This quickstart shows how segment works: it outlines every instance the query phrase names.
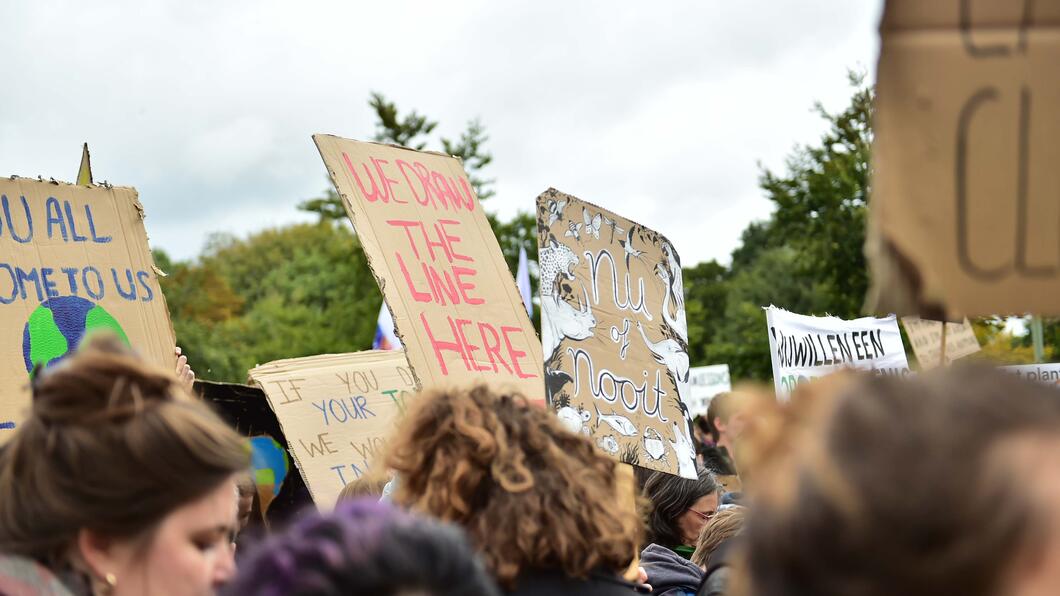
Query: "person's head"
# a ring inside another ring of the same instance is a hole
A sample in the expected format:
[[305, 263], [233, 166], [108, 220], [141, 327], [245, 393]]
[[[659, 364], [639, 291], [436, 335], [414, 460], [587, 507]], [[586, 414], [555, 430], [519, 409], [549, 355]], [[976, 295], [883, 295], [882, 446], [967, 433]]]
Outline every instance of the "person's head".
[[1060, 590], [1060, 394], [1054, 388], [1025, 381], [993, 369], [957, 366], [907, 379], [868, 375], [799, 393], [775, 427], [781, 430], [761, 453], [774, 455], [760, 469], [746, 529], [750, 588], [755, 596], [838, 595], [855, 593], [863, 596], [961, 594], [967, 596], [1043, 596]]
[[708, 566], [711, 555], [722, 542], [735, 536], [743, 529], [746, 513], [746, 508], [739, 506], [723, 506], [705, 525], [696, 543], [696, 549], [690, 559], [693, 563], [703, 568]]
[[44, 372], [34, 381], [31, 413], [0, 454], [0, 552], [33, 558], [56, 570], [72, 569], [86, 576], [97, 587], [115, 596], [165, 594], [175, 596], [207, 594], [234, 573], [231, 542], [236, 522], [236, 476], [249, 467], [248, 443], [178, 384], [172, 373], [151, 367], [106, 340], [95, 340], [69, 359]]
[[738, 391], [722, 392], [711, 399], [706, 416], [707, 425], [715, 443], [731, 441], [739, 437], [743, 432], [747, 424], [747, 411], [755, 400], [756, 396], [750, 392]]
[[569, 432], [554, 414], [530, 404], [521, 396], [499, 395], [481, 385], [469, 389], [429, 392], [419, 396], [393, 440], [386, 465], [401, 478], [394, 501], [464, 527], [498, 581], [510, 588], [521, 573], [531, 568], [560, 570], [570, 577], [584, 577], [596, 570], [622, 571], [629, 565], [640, 543], [640, 523], [632, 506], [621, 498], [620, 489], [630, 491], [632, 487], [618, 481], [617, 463], [597, 449], [585, 436]]
[[694, 546], [704, 526], [717, 510], [722, 489], [711, 472], [701, 469], [696, 480], [656, 471], [645, 484], [644, 493], [649, 502], [648, 525], [648, 542], [671, 548], [678, 546]]
[[250, 523], [255, 501], [257, 494], [257, 486], [252, 473], [246, 472], [237, 478], [238, 501], [237, 522], [237, 527], [239, 531], [244, 530]]
[[341, 502], [332, 514], [309, 513], [285, 532], [265, 542], [242, 562], [239, 575], [225, 591], [235, 596], [344, 596], [348, 594], [371, 594], [377, 596], [497, 596], [498, 592], [459, 528], [409, 514], [372, 498]]
[[379, 475], [374, 476], [365, 476], [346, 484], [340, 492], [337, 501], [341, 502], [353, 500], [363, 497], [374, 497], [378, 500], [383, 494], [387, 479], [385, 476]]

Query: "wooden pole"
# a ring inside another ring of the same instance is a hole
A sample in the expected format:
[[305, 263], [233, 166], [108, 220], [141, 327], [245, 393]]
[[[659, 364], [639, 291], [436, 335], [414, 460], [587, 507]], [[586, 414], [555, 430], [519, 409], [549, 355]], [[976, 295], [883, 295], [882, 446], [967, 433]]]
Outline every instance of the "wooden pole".
[[940, 357], [939, 365], [943, 366], [947, 364], [946, 360], [947, 342], [947, 334], [948, 322], [944, 320], [941, 324], [942, 324], [941, 338]]

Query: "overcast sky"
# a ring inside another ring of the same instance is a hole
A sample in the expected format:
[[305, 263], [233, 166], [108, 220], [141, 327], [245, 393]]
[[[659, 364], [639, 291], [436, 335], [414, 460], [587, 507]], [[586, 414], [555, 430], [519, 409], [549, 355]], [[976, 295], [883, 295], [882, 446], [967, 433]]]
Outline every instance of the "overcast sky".
[[0, 46], [6, 83], [0, 97], [0, 173], [75, 179], [82, 141], [89, 142], [96, 179], [138, 188], [152, 245], [182, 259], [196, 256], [211, 231], [244, 234], [268, 226], [309, 219], [295, 208], [300, 200], [319, 195], [330, 183], [310, 135], [319, 132], [366, 140], [373, 134], [374, 118], [365, 101], [373, 90], [440, 121], [440, 132], [455, 136], [468, 120], [478, 116], [488, 129], [494, 162], [485, 173], [497, 179], [497, 194], [486, 206], [503, 214], [532, 209], [534, 197], [550, 186], [596, 203], [664, 233], [676, 244], [686, 264], [713, 258], [727, 261], [745, 225], [767, 216], [771, 207], [757, 186], [759, 164], [780, 169], [793, 146], [817, 141], [825, 125], [810, 109], [816, 99], [837, 110], [850, 98], [847, 69], [874, 70], [880, 0], [660, 1], [358, 2], [166, 1], [54, 2], [6, 2], [0, 10]]

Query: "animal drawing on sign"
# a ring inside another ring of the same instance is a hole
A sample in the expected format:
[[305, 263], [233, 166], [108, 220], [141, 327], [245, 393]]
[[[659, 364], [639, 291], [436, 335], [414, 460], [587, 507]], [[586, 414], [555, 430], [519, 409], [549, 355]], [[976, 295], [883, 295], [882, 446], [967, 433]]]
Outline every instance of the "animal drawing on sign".
[[657, 461], [663, 459], [666, 454], [666, 445], [661, 434], [653, 428], [649, 427], [644, 430], [643, 439], [644, 451], [651, 459]]
[[557, 278], [561, 275], [570, 280], [576, 279], [572, 270], [579, 262], [579, 258], [570, 248], [550, 237], [548, 244], [539, 250], [540, 283], [542, 295], [548, 297], [554, 296]]
[[681, 420], [682, 424], [675, 422], [671, 425], [674, 433], [675, 441], [670, 441], [670, 445], [674, 450], [676, 454], [678, 463], [678, 472], [680, 476], [688, 478], [696, 478], [695, 455], [695, 450], [691, 438], [688, 433], [687, 425], [684, 420]]
[[591, 337], [597, 323], [592, 311], [587, 292], [583, 287], [584, 304], [580, 304], [577, 309], [557, 295], [542, 300], [541, 304], [542, 312], [542, 342], [544, 354], [551, 357], [563, 339], [568, 338], [575, 340], [582, 340]]
[[615, 326], [611, 326], [610, 335], [613, 342], [620, 344], [619, 355], [622, 360], [626, 359], [630, 341], [629, 343], [630, 319], [624, 319], [624, 326], [621, 331]]
[[621, 435], [628, 437], [637, 435], [637, 430], [633, 423], [628, 418], [618, 415], [613, 414], [609, 415], [603, 415], [600, 411], [598, 405], [594, 403], [594, 407], [596, 410], [597, 418], [596, 427], [599, 428], [601, 422], [605, 423]]
[[559, 393], [562, 388], [568, 383], [573, 381], [573, 377], [568, 373], [561, 370], [554, 370], [546, 366], [545, 371], [545, 380], [546, 394], [549, 404], [554, 403], [554, 396]]
[[576, 240], [581, 241], [580, 232], [582, 225], [583, 224], [572, 221], [568, 222], [568, 230], [564, 234], [565, 237], [572, 237]]
[[684, 399], [683, 387], [687, 387], [689, 376], [689, 359], [686, 351], [676, 339], [664, 338], [656, 342], [650, 341], [640, 321], [637, 325], [646, 346], [658, 363], [666, 367], [673, 379], [682, 400]]
[[621, 235], [621, 234], [625, 233], [625, 229], [617, 225], [617, 222], [606, 216], [603, 216], [603, 224], [609, 226], [611, 230], [610, 244], [614, 242], [616, 233]]
[[597, 240], [600, 240], [600, 232], [601, 228], [602, 214], [599, 213], [592, 217], [587, 209], [583, 208], [584, 229], [587, 237], [591, 236]]
[[612, 435], [608, 435], [600, 438], [597, 442], [598, 446], [604, 451], [612, 455], [617, 454], [619, 450], [618, 440]]
[[548, 226], [550, 227], [557, 221], [563, 218], [563, 210], [569, 201], [563, 200], [549, 199], [547, 203], [548, 217]]
[[662, 249], [668, 261], [669, 269], [673, 277], [670, 283], [670, 288], [681, 309], [685, 308], [684, 307], [683, 281], [681, 264], [678, 256], [672, 245], [667, 242], [663, 242]]
[[591, 420], [591, 413], [579, 407], [564, 406], [557, 411], [557, 415], [564, 427], [574, 434], [581, 433], [587, 435], [591, 434], [587, 423]]
[[[688, 339], [687, 326], [687, 321], [685, 312], [683, 295], [679, 299], [673, 292], [670, 273], [661, 263], [656, 266], [656, 273], [662, 280], [666, 286], [664, 293], [662, 309], [662, 314], [664, 319], [668, 325], [678, 336], [683, 342], [687, 343]], [[675, 315], [670, 315], [671, 299], [673, 295], [676, 311]]]
[[625, 255], [625, 263], [628, 272], [630, 263], [630, 257], [640, 259], [643, 254], [643, 251], [636, 249], [633, 245], [633, 237], [634, 231], [632, 227], [628, 230], [626, 240], [619, 240], [619, 242], [623, 247]]

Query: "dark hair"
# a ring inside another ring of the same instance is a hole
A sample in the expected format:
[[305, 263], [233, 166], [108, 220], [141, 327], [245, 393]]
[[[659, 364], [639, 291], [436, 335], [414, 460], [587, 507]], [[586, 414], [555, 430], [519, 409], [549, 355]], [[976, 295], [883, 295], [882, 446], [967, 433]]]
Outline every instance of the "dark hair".
[[561, 570], [566, 576], [583, 578], [595, 571], [621, 572], [630, 564], [640, 544], [641, 526], [632, 502], [623, 503], [617, 462], [595, 447], [586, 436], [569, 432], [552, 413], [530, 404], [521, 396], [499, 395], [483, 385], [468, 389], [430, 392], [420, 395], [392, 440], [387, 465], [401, 478], [394, 497], [395, 501], [464, 527], [492, 573], [504, 587], [511, 588], [522, 571], [533, 568]]
[[773, 455], [763, 460], [746, 529], [749, 578], [754, 596], [834, 596], [856, 594], [861, 596], [961, 594], [967, 596], [999, 595], [1016, 559], [1035, 553], [1046, 530], [1030, 486], [1035, 480], [1025, 453], [1054, 447], [1060, 435], [1060, 394], [1054, 388], [1022, 380], [1011, 374], [979, 366], [957, 366], [907, 379], [865, 375], [840, 384], [822, 385], [797, 394], [778, 422], [761, 428], [781, 429], [759, 452]]
[[22, 555], [52, 566], [65, 564], [80, 529], [88, 529], [113, 538], [136, 538], [152, 530], [168, 513], [207, 494], [250, 466], [248, 443], [180, 385], [172, 373], [146, 365], [112, 339], [96, 338], [67, 360], [48, 369], [33, 381], [32, 411], [0, 454], [0, 552]]
[[662, 472], [654, 472], [646, 482], [644, 492], [649, 502], [648, 527], [648, 542], [671, 548], [684, 544], [677, 524], [677, 519], [703, 497], [717, 493], [721, 488], [713, 474], [702, 468], [698, 473], [698, 478], [694, 480]]
[[313, 512], [305, 515], [287, 531], [265, 542], [242, 562], [239, 574], [225, 592], [234, 596], [335, 596], [353, 594], [388, 596], [419, 592], [429, 596], [497, 596], [498, 592], [459, 528], [405, 513], [387, 504], [370, 499], [341, 502], [333, 513], [324, 515]]

